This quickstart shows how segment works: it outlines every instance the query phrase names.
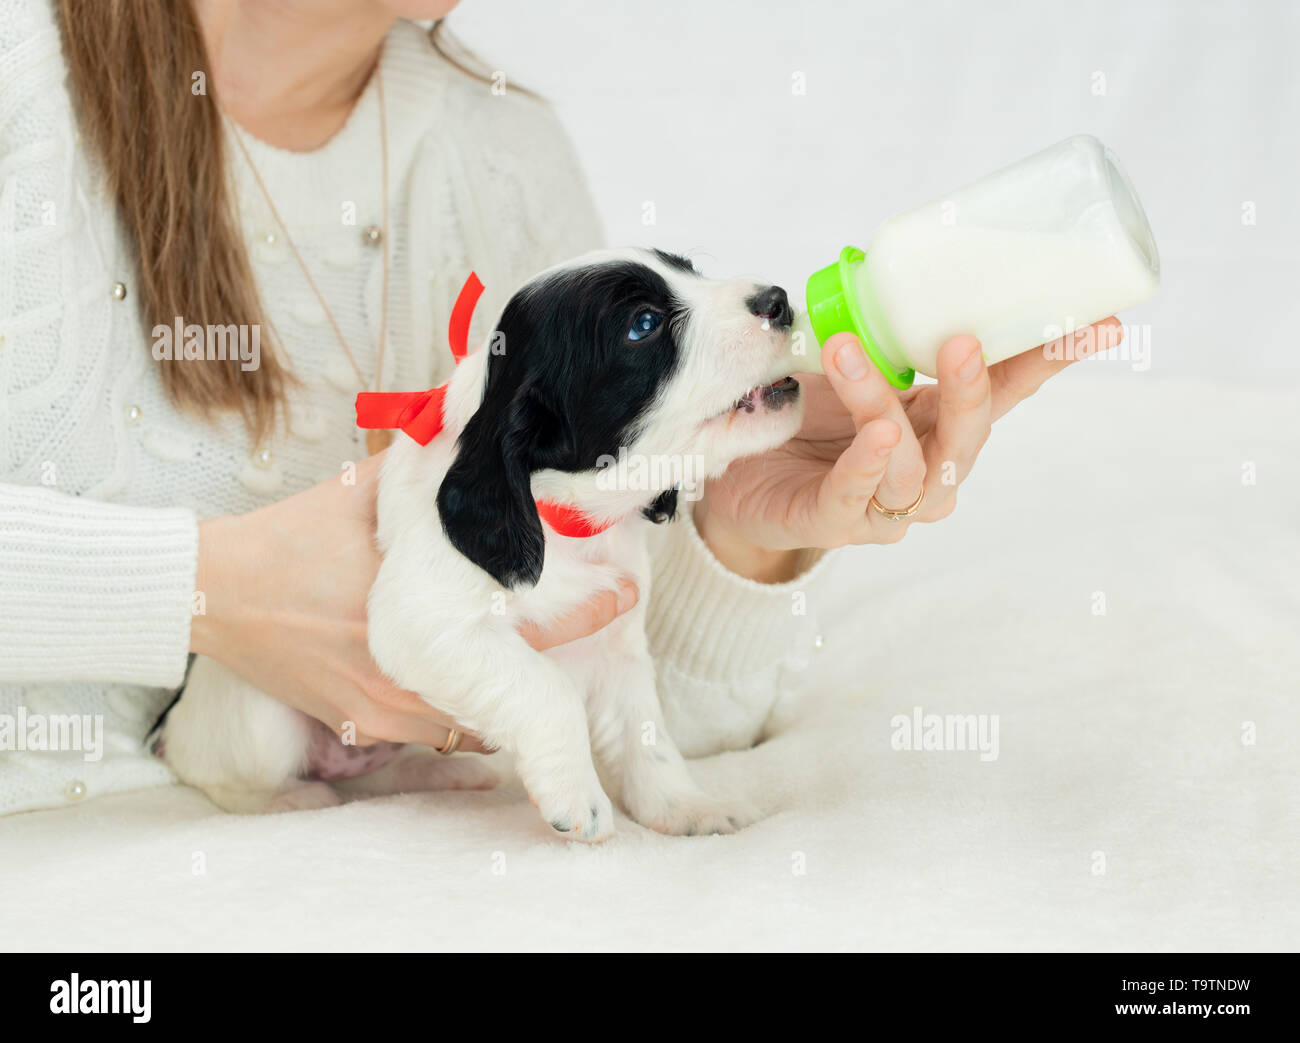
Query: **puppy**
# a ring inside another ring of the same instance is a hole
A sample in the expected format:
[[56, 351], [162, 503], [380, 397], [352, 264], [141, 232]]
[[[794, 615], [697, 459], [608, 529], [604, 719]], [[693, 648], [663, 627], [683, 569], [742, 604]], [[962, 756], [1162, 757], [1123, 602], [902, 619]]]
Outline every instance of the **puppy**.
[[[674, 514], [681, 461], [701, 479], [720, 475], [733, 460], [778, 446], [796, 433], [802, 416], [800, 389], [784, 359], [793, 314], [783, 289], [746, 280], [704, 279], [685, 258], [658, 251], [622, 250], [591, 253], [538, 274], [508, 300], [487, 348], [470, 355], [457, 368], [445, 391], [442, 431], [424, 446], [400, 433], [386, 457], [379, 486], [377, 539], [384, 558], [368, 604], [369, 646], [378, 665], [396, 684], [418, 693], [490, 744], [513, 753], [516, 770], [546, 823], [565, 838], [590, 842], [606, 839], [615, 828], [610, 793], [635, 821], [666, 834], [732, 833], [758, 817], [750, 804], [714, 800], [697, 786], [664, 727], [644, 625], [650, 587], [647, 526]], [[229, 810], [250, 812], [339, 803], [326, 781], [376, 771], [367, 792], [488, 785], [493, 776], [473, 758], [392, 758], [392, 747], [344, 747], [327, 728], [254, 689], [215, 662], [199, 659], [155, 746], [178, 776]], [[594, 635], [542, 652], [532, 649], [517, 631], [521, 621], [550, 624], [629, 575], [640, 588], [639, 604]], [[618, 481], [610, 462], [643, 462], [637, 482]]]

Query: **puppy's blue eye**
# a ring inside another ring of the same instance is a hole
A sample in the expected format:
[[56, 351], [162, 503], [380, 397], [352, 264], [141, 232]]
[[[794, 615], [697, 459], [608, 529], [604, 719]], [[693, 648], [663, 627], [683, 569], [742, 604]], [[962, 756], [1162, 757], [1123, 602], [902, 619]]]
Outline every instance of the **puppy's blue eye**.
[[658, 329], [662, 321], [662, 317], [659, 313], [647, 310], [638, 314], [633, 321], [627, 335], [628, 341], [638, 341], [648, 336]]

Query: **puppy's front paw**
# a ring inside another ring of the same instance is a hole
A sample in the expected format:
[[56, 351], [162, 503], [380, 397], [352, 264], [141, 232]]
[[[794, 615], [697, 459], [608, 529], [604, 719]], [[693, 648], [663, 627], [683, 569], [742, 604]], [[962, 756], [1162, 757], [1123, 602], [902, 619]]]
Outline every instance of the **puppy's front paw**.
[[688, 794], [679, 797], [663, 796], [639, 812], [634, 810], [633, 817], [642, 824], [660, 833], [687, 836], [734, 833], [760, 819], [762, 815], [758, 808], [744, 801], [718, 801], [701, 794]]
[[611, 802], [596, 780], [587, 787], [549, 786], [530, 791], [530, 798], [552, 829], [566, 839], [587, 843], [601, 843], [614, 833], [614, 815]]

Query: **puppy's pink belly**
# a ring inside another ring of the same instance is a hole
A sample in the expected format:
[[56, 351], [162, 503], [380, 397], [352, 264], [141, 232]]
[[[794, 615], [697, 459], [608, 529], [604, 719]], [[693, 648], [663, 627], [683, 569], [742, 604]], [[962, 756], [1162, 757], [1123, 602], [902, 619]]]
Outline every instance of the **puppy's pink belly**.
[[328, 782], [352, 778], [371, 773], [388, 764], [404, 746], [400, 743], [382, 742], [369, 746], [345, 745], [337, 735], [325, 725], [313, 720], [304, 777]]

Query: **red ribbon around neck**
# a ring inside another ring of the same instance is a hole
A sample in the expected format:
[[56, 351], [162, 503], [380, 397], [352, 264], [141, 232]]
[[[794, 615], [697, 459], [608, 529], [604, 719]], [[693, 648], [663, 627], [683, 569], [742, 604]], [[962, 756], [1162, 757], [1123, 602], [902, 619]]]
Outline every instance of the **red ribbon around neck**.
[[[447, 383], [422, 392], [360, 392], [356, 399], [356, 423], [360, 429], [399, 429], [421, 445], [427, 445], [444, 427], [443, 408]], [[463, 286], [452, 309], [448, 330], [449, 342], [454, 361], [458, 364], [467, 356], [470, 318], [485, 287], [472, 271]], [[595, 536], [605, 531], [612, 523], [602, 524], [593, 522], [576, 508], [548, 501], [537, 501], [539, 517], [559, 535], [578, 538]]]

